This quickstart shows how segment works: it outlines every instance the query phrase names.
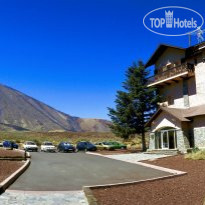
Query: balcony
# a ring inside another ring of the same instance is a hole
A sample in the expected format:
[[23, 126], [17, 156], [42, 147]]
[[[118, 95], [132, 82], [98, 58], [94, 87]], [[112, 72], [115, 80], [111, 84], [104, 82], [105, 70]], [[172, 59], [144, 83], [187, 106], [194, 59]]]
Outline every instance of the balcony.
[[193, 76], [194, 74], [194, 65], [190, 63], [185, 63], [178, 65], [170, 67], [171, 68], [165, 67], [164, 67], [158, 71], [158, 72], [156, 75], [149, 78], [148, 79], [148, 84], [147, 82], [148, 87], [156, 85], [162, 85], [176, 81], [178, 81], [182, 79], [184, 77]]

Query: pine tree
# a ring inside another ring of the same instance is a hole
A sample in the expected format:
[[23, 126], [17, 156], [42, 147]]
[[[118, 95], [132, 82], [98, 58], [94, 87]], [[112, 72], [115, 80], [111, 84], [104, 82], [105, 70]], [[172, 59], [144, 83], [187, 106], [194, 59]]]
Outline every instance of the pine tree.
[[123, 84], [124, 91], [117, 91], [116, 99], [115, 101], [116, 105], [116, 109], [108, 108], [112, 123], [111, 128], [112, 132], [119, 136], [123, 138], [129, 138], [130, 135], [135, 134], [140, 134], [142, 137], [142, 148], [144, 152], [146, 150], [145, 129], [145, 124], [146, 122], [156, 110], [157, 104], [160, 98], [157, 93], [155, 88], [147, 87], [147, 78], [149, 73], [144, 67], [142, 61], [139, 61], [138, 64], [134, 63], [131, 67], [129, 67], [126, 73], [126, 80]]

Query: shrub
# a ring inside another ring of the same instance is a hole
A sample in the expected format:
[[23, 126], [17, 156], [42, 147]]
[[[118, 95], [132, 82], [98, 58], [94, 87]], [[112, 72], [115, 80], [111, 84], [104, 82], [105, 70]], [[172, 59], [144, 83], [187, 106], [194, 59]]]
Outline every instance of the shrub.
[[33, 140], [39, 147], [41, 144], [41, 142], [39, 140], [35, 139]]
[[194, 147], [192, 150], [193, 153], [195, 153], [201, 150], [197, 147]]
[[200, 150], [193, 152], [192, 150], [192, 153], [189, 153], [185, 155], [186, 160], [187, 159], [198, 160], [205, 160], [205, 150]]

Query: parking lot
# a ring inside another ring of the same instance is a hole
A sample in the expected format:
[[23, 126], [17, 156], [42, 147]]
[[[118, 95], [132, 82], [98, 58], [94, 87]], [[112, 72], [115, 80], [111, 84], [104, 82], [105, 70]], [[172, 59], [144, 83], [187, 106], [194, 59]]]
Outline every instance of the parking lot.
[[9, 188], [11, 190], [38, 191], [61, 191], [82, 190], [82, 187], [88, 185], [95, 185], [115, 183], [124, 182], [134, 181], [156, 177], [166, 176], [170, 173], [168, 173], [145, 167], [117, 160], [105, 158], [104, 157], [86, 154], [84, 152], [74, 153], [42, 153], [31, 153], [31, 163], [30, 167], [26, 170], [24, 174], [19, 177]]

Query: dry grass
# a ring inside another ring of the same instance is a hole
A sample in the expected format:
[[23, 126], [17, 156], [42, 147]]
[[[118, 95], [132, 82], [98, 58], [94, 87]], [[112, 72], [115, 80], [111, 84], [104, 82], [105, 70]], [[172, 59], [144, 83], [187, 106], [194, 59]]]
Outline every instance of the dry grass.
[[200, 150], [196, 152], [192, 152], [185, 155], [185, 159], [200, 160], [205, 160], [205, 150]]

